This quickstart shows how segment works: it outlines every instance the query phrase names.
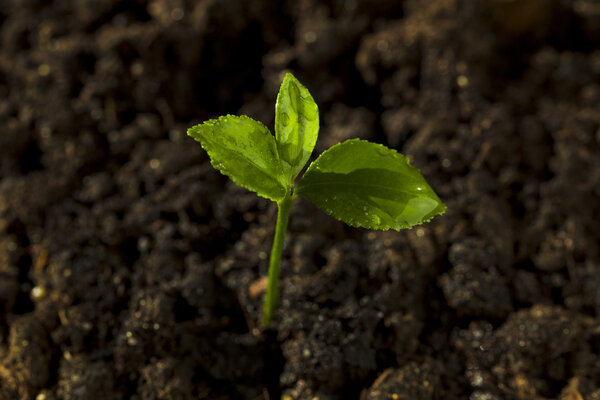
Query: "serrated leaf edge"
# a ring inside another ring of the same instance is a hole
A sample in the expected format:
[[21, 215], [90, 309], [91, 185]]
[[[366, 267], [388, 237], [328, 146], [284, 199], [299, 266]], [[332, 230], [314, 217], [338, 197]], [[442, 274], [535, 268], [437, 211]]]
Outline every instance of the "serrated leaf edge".
[[[440, 203], [442, 207], [438, 212], [433, 214], [428, 218], [422, 220], [418, 223], [399, 228], [393, 227], [384, 229], [382, 228], [374, 228], [361, 225], [352, 221], [348, 222], [341, 219], [334, 215], [332, 210], [328, 208], [322, 208], [300, 193], [295, 192], [300, 196], [304, 197], [316, 207], [321, 210], [334, 219], [344, 223], [355, 228], [362, 228], [372, 230], [386, 231], [392, 229], [398, 232], [405, 229], [411, 229], [416, 226], [422, 225], [429, 222], [437, 216], [443, 215], [447, 211], [447, 207], [440, 199]], [[327, 152], [343, 144], [351, 142], [363, 142], [378, 146], [384, 149], [393, 151], [403, 156], [409, 166], [416, 168], [411, 163], [409, 158], [403, 155], [396, 150], [381, 144], [358, 138], [352, 138], [335, 144], [324, 151], [309, 165], [303, 176], [314, 168], [318, 168], [318, 161], [321, 156]], [[303, 179], [300, 179], [299, 185]], [[438, 195], [434, 190], [434, 194]]]

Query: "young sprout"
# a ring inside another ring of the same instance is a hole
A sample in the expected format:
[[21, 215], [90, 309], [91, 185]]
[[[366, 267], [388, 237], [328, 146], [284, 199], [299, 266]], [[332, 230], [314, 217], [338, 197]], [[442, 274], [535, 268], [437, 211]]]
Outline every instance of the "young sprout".
[[308, 168], [301, 178], [296, 179], [310, 158], [317, 139], [319, 127], [318, 107], [307, 89], [292, 74], [286, 73], [275, 105], [275, 137], [265, 125], [246, 116], [227, 115], [212, 119], [188, 129], [188, 135], [199, 141], [208, 154], [212, 165], [239, 185], [277, 203], [278, 213], [268, 272], [268, 281], [264, 304], [263, 327], [269, 326], [277, 304], [280, 263], [291, 206], [299, 195], [303, 196], [329, 215], [352, 226], [378, 230], [403, 229], [427, 222], [437, 215], [443, 214], [446, 207], [416, 168], [410, 165], [408, 158], [386, 146], [358, 139], [351, 139], [335, 145], [323, 152]]

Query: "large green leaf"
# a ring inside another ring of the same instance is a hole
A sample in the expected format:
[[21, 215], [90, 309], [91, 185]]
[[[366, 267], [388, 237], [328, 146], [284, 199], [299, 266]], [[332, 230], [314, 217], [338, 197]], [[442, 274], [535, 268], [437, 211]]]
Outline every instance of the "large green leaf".
[[237, 184], [255, 192], [259, 195], [275, 201], [283, 199], [286, 193], [286, 181], [280, 162], [274, 137], [263, 124], [248, 117], [228, 115], [207, 121], [188, 129], [188, 135], [199, 141], [208, 154], [212, 165], [222, 173], [228, 176]]
[[327, 150], [311, 164], [297, 186], [295, 192], [307, 198], [328, 214], [352, 226], [383, 230], [392, 229], [399, 230], [423, 223], [444, 212], [446, 207], [425, 180], [418, 169], [410, 165], [408, 158], [393, 150], [381, 145], [358, 139], [352, 139], [336, 145]]
[[318, 107], [308, 90], [291, 74], [286, 73], [277, 98], [275, 114], [275, 133], [279, 154], [287, 177], [291, 183], [309, 160], [317, 139], [319, 127], [319, 118]]

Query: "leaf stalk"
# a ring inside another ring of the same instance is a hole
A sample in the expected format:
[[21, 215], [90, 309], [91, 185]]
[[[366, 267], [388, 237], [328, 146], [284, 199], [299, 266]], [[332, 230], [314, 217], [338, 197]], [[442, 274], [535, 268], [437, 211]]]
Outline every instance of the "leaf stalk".
[[278, 290], [281, 259], [290, 212], [295, 196], [288, 193], [283, 199], [277, 202], [278, 209], [275, 233], [270, 258], [267, 288], [265, 297], [263, 317], [263, 327], [267, 328], [272, 318], [278, 302]]

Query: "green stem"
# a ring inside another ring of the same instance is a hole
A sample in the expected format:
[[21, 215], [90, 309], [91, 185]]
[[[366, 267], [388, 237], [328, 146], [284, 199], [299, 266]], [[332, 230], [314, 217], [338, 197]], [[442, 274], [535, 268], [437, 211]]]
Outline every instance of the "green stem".
[[263, 327], [268, 327], [274, 312], [277, 306], [278, 296], [278, 289], [280, 266], [281, 257], [284, 244], [285, 235], [288, 223], [290, 210], [295, 198], [288, 194], [285, 198], [277, 202], [278, 207], [278, 211], [274, 239], [271, 252], [268, 274], [268, 281], [264, 304]]

